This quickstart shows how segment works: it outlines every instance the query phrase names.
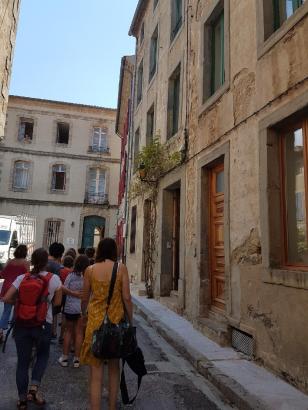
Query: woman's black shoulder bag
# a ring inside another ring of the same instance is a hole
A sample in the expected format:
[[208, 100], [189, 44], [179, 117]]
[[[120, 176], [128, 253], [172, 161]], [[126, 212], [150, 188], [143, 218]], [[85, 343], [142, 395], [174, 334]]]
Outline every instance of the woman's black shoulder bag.
[[94, 356], [100, 359], [108, 359], [125, 358], [131, 354], [134, 353], [137, 347], [136, 330], [129, 322], [125, 313], [125, 319], [117, 325], [111, 322], [108, 316], [108, 311], [112, 298], [118, 270], [118, 263], [115, 263], [113, 267], [107, 302], [106, 312], [100, 327], [93, 332], [91, 349]]

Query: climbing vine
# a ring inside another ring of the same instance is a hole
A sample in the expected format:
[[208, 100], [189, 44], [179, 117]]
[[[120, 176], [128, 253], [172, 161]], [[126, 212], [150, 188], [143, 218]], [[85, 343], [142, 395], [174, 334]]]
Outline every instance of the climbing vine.
[[130, 199], [140, 197], [144, 199], [144, 224], [146, 231], [144, 235], [143, 248], [144, 267], [145, 277], [145, 284], [147, 295], [151, 299], [154, 295], [155, 278], [154, 271], [154, 267], [157, 254], [157, 211], [158, 189], [159, 180], [166, 174], [181, 163], [181, 155], [179, 152], [169, 153], [165, 146], [161, 144], [157, 137], [152, 143], [142, 148], [137, 157], [134, 165], [138, 171], [135, 178], [131, 184], [130, 189]]

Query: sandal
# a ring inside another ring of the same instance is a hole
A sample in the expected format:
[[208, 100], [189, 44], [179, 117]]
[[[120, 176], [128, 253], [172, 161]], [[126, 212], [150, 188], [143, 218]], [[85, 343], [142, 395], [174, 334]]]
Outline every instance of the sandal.
[[19, 400], [17, 403], [17, 408], [21, 410], [26, 410], [27, 408], [27, 401], [25, 400]]
[[27, 397], [28, 401], [33, 402], [36, 406], [40, 406], [40, 407], [45, 405], [46, 403], [47, 402], [38, 395], [38, 391], [34, 389], [30, 389]]

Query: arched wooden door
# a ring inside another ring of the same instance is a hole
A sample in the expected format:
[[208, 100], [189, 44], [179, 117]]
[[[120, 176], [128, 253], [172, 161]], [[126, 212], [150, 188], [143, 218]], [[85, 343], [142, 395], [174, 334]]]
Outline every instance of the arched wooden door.
[[83, 226], [82, 243], [82, 247], [92, 247], [92, 246], [96, 247], [100, 239], [104, 237], [105, 229], [105, 219], [104, 217], [96, 216], [88, 216], [84, 218]]

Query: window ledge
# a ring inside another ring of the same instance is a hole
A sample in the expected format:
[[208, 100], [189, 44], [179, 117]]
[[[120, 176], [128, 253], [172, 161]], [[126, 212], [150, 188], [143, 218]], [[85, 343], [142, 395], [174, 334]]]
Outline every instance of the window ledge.
[[14, 192], [26, 193], [30, 192], [30, 189], [28, 188], [19, 188], [13, 187], [12, 190]]
[[64, 190], [51, 189], [50, 192], [52, 194], [60, 194], [64, 195], [62, 194], [67, 194], [67, 192], [68, 191]]
[[270, 37], [260, 44], [258, 45], [257, 54], [257, 58], [260, 59], [293, 28], [294, 26], [308, 14], [308, 1], [306, 3], [299, 7], [292, 16], [289, 17], [282, 25], [282, 26], [271, 34]]
[[272, 269], [264, 273], [262, 280], [265, 283], [273, 284], [300, 289], [304, 289], [308, 290], [308, 272], [302, 271], [282, 269]]
[[56, 146], [59, 147], [64, 148], [68, 148], [69, 146], [69, 144], [67, 143], [60, 143], [56, 142]]
[[229, 89], [229, 81], [227, 81], [210, 97], [202, 104], [199, 110], [198, 116], [200, 117], [202, 115], [208, 110], [212, 107], [211, 106], [215, 104]]

